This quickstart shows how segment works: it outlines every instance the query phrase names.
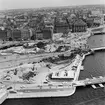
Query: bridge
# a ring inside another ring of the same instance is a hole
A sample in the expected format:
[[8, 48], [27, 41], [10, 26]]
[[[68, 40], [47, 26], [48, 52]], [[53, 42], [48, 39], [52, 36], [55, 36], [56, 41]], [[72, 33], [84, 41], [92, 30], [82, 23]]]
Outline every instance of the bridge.
[[94, 34], [103, 33], [105, 33], [105, 25], [102, 25], [102, 26], [90, 29], [92, 30], [90, 31]]
[[101, 50], [105, 50], [105, 47], [100, 47], [98, 48], [92, 48], [91, 51], [96, 51]]
[[90, 78], [92, 79], [87, 78], [84, 80], [74, 81], [72, 85], [76, 87], [81, 86], [85, 86], [90, 85], [94, 88], [95, 88], [95, 84], [99, 84], [100, 87], [105, 87], [101, 84], [104, 83], [105, 83], [105, 75], [104, 77], [100, 76], [99, 77], [95, 78], [97, 77]]

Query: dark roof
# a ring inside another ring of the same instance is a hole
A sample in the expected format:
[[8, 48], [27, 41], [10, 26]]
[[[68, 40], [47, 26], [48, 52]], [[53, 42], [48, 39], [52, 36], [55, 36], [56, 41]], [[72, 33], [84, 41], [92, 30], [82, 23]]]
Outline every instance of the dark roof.
[[75, 23], [76, 19], [68, 19], [69, 24], [71, 25]]
[[68, 23], [65, 21], [61, 22], [56, 22], [55, 25], [58, 26], [68, 26]]
[[40, 30], [36, 30], [36, 33], [42, 33], [42, 30], [38, 29]]
[[79, 19], [73, 22], [75, 23], [72, 25], [77, 25], [77, 26], [81, 25], [85, 26], [83, 25], [87, 25], [83, 20]]

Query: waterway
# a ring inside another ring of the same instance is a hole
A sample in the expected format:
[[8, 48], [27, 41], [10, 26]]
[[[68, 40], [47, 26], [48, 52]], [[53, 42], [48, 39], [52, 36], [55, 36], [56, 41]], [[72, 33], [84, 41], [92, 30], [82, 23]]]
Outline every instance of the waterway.
[[[92, 55], [90, 55], [86, 57], [83, 63], [84, 67], [84, 71], [81, 71], [79, 79], [92, 78], [92, 77], [105, 76], [105, 51], [99, 52], [101, 51], [97, 51]], [[105, 48], [105, 35], [96, 35], [91, 37], [90, 37], [88, 41], [88, 43], [90, 47], [90, 48], [94, 48], [103, 47], [104, 46]]]
[[[30, 98], [24, 99], [8, 99], [1, 105], [105, 105], [105, 92], [104, 88], [102, 88], [94, 89], [90, 86], [86, 87], [78, 87], [75, 93], [71, 96], [67, 97], [51, 98], [31, 98], [29, 99]], [[87, 56], [83, 63], [84, 67], [84, 71], [81, 71], [80, 74], [79, 79], [90, 78], [99, 76], [103, 75], [101, 76], [105, 75], [105, 52], [97, 52], [93, 55], [91, 55]], [[98, 35], [90, 37], [88, 41], [90, 48], [94, 48], [98, 47], [105, 46], [105, 35]]]

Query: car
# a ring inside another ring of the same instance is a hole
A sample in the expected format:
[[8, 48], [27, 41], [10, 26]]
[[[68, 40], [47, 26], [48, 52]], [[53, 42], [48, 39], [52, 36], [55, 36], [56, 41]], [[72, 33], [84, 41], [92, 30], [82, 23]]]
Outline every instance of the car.
[[8, 89], [6, 90], [9, 90], [13, 89], [11, 86], [6, 88]]

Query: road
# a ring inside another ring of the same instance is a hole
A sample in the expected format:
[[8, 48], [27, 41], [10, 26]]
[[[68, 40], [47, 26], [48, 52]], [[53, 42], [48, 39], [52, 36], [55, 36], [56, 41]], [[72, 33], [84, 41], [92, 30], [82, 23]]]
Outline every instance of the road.
[[70, 56], [70, 49], [69, 51], [63, 52], [50, 53], [40, 54], [28, 54], [22, 55], [16, 54], [8, 56], [1, 56], [0, 59], [0, 69], [2, 70], [12, 68], [17, 66], [22, 63], [23, 64], [24, 63], [37, 62], [44, 58], [55, 56], [61, 55], [64, 54], [68, 55], [69, 54]]

